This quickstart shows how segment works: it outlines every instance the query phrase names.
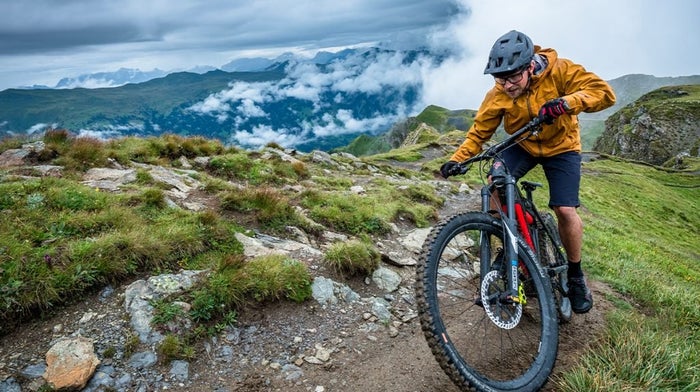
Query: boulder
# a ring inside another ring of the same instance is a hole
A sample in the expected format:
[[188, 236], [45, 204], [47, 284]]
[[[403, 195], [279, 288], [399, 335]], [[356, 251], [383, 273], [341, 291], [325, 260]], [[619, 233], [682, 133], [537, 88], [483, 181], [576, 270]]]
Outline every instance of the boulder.
[[78, 336], [78, 337], [65, 338], [60, 340], [53, 345], [46, 354], [46, 360], [47, 366], [43, 378], [57, 390], [65, 389], [74, 390], [79, 390], [84, 387], [92, 376], [96, 368], [100, 363], [94, 351], [93, 342], [86, 338]]

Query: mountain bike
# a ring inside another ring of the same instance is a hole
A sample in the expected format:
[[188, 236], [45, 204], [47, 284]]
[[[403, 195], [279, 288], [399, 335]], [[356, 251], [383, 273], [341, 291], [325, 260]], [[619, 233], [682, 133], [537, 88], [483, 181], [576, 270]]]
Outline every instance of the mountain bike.
[[[458, 165], [454, 174], [465, 174], [473, 164], [479, 163], [484, 184], [481, 190], [481, 211], [461, 213], [444, 219], [432, 229], [423, 246], [418, 265], [415, 287], [418, 311], [424, 335], [438, 363], [453, 382], [465, 390], [490, 391], [536, 391], [546, 383], [555, 363], [558, 347], [559, 322], [567, 322], [571, 317], [571, 305], [567, 296], [567, 263], [555, 220], [551, 213], [539, 213], [533, 201], [533, 191], [542, 184], [526, 181], [519, 181], [510, 174], [500, 158], [502, 151], [540, 131], [541, 119], [535, 118], [508, 138]], [[490, 182], [484, 177], [491, 166]]]

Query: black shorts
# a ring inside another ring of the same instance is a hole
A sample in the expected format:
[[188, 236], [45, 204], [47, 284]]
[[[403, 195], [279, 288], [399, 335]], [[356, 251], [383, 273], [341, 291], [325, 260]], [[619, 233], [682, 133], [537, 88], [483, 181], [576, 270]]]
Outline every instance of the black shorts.
[[534, 157], [518, 145], [516, 144], [502, 152], [501, 155], [505, 164], [516, 178], [521, 178], [528, 172], [538, 164], [542, 165], [546, 177], [549, 185], [549, 207], [561, 206], [580, 207], [579, 195], [581, 172], [581, 157], [580, 153], [574, 151], [562, 153], [551, 157]]

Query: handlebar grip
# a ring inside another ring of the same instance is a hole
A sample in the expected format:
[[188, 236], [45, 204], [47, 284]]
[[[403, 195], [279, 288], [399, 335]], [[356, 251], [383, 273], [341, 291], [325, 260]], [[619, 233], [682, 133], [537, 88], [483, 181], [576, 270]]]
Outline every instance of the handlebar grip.
[[450, 172], [450, 176], [461, 175], [466, 174], [469, 169], [471, 166], [471, 164], [461, 162], [451, 168]]

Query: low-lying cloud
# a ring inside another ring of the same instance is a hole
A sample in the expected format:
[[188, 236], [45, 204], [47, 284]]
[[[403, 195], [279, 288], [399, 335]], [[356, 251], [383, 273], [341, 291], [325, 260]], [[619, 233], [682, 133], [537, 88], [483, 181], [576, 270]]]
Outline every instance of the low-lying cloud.
[[[292, 61], [286, 68], [286, 76], [279, 80], [267, 82], [233, 82], [228, 89], [218, 92], [191, 106], [188, 111], [203, 116], [212, 116], [221, 124], [232, 124], [230, 143], [254, 148], [273, 142], [288, 147], [310, 142], [319, 138], [349, 134], [367, 133], [371, 134], [388, 129], [391, 125], [421, 109], [424, 103], [419, 100], [423, 85], [422, 75], [436, 67], [435, 56], [413, 52], [370, 50], [364, 51], [359, 50], [353, 55], [322, 65], [306, 61]], [[291, 99], [303, 102], [311, 111], [293, 117], [299, 120], [274, 126], [273, 113], [267, 112], [276, 105]], [[382, 102], [388, 105], [371, 108], [365, 107], [362, 114], [353, 107], [345, 107], [343, 100], [360, 100], [367, 96], [367, 103]]]

